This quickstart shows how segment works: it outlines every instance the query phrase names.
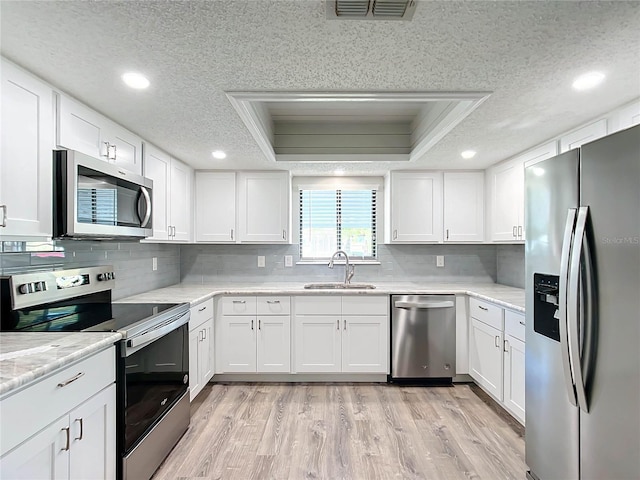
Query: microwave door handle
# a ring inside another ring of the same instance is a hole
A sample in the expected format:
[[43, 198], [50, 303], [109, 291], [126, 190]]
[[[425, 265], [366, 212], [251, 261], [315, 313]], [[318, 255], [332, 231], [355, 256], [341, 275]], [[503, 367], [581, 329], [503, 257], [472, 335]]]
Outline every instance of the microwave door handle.
[[568, 329], [568, 279], [570, 273], [569, 266], [571, 257], [572, 241], [576, 217], [576, 209], [573, 208], [568, 210], [563, 240], [561, 259], [559, 285], [559, 322], [560, 348], [565, 384], [569, 400], [572, 405], [578, 406], [573, 378], [573, 370], [571, 366], [571, 362], [569, 350]]
[[[140, 185], [141, 197], [145, 199], [146, 206], [144, 218], [141, 218], [141, 227], [143, 228], [147, 226], [151, 217], [152, 211], [152, 207], [150, 195], [148, 191], [145, 187], [141, 186]], [[139, 217], [141, 212], [138, 212]]]

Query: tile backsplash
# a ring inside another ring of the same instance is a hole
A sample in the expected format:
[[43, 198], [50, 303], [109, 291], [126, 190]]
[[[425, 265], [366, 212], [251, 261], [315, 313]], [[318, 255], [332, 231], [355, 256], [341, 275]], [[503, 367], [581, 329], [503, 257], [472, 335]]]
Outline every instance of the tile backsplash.
[[[180, 282], [180, 249], [179, 245], [130, 242], [90, 241], [54, 241], [56, 251], [12, 253], [0, 253], [0, 274], [5, 275], [30, 271], [73, 268], [82, 266], [113, 265], [116, 277], [116, 286], [113, 292], [113, 300], [174, 284]], [[152, 257], [157, 257], [157, 271], [152, 270]]]
[[[180, 255], [181, 282], [197, 284], [223, 282], [296, 282], [341, 281], [344, 277], [344, 267], [338, 265], [332, 270], [324, 264], [294, 264], [298, 259], [298, 245], [182, 245]], [[497, 277], [496, 260], [496, 245], [379, 245], [378, 258], [380, 265], [357, 265], [352, 282], [387, 282], [420, 281], [464, 282], [468, 281], [495, 282]], [[293, 255], [294, 267], [284, 267], [284, 255]], [[436, 255], [442, 255], [446, 258], [444, 268], [436, 267]], [[265, 267], [258, 268], [258, 256], [265, 256]]]
[[525, 256], [524, 245], [497, 245], [496, 261], [497, 269], [497, 283], [520, 288], [524, 288], [525, 278]]

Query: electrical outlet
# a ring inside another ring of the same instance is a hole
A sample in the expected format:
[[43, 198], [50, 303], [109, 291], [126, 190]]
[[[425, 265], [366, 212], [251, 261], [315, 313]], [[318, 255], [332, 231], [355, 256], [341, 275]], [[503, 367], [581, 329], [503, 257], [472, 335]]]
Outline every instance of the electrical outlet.
[[444, 267], [444, 256], [436, 256], [436, 266], [439, 267]]
[[264, 268], [265, 266], [265, 256], [258, 256], [258, 267], [260, 268]]
[[293, 259], [292, 255], [285, 255], [284, 259], [284, 263], [285, 267], [292, 267], [293, 265]]
[[152, 260], [152, 269], [153, 271], [157, 271], [158, 267], [157, 257], [153, 257]]

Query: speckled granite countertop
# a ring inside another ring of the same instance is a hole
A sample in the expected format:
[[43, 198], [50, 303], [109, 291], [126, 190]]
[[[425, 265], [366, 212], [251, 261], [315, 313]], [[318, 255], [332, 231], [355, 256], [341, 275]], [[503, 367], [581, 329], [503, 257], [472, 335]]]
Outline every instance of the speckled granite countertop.
[[234, 283], [224, 284], [220, 283], [204, 285], [188, 284], [178, 284], [117, 300], [117, 302], [127, 303], [144, 302], [154, 303], [171, 302], [187, 302], [194, 305], [217, 295], [259, 295], [263, 294], [278, 295], [369, 295], [392, 294], [467, 294], [519, 312], [524, 312], [525, 300], [524, 289], [488, 283], [374, 283], [376, 289], [325, 290], [305, 289], [302, 283], [284, 283], [242, 284]]
[[90, 355], [96, 353], [109, 347], [121, 339], [123, 335], [113, 332], [79, 332], [75, 333], [59, 332], [2, 332], [0, 336], [0, 397], [49, 373]]

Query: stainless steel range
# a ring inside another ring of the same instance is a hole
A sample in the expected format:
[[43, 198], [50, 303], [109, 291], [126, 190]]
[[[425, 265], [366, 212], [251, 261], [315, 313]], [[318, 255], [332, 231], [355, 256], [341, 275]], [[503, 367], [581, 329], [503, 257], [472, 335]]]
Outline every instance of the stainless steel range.
[[0, 278], [1, 305], [0, 310], [0, 326], [2, 331], [43, 332], [52, 331], [118, 331], [125, 337], [117, 347], [116, 365], [117, 369], [117, 449], [119, 453], [118, 478], [132, 480], [148, 480], [188, 427], [190, 416], [188, 385], [189, 356], [188, 343], [188, 324], [190, 313], [188, 304], [112, 304], [111, 293], [116, 281], [112, 266], [104, 266], [23, 274]]

